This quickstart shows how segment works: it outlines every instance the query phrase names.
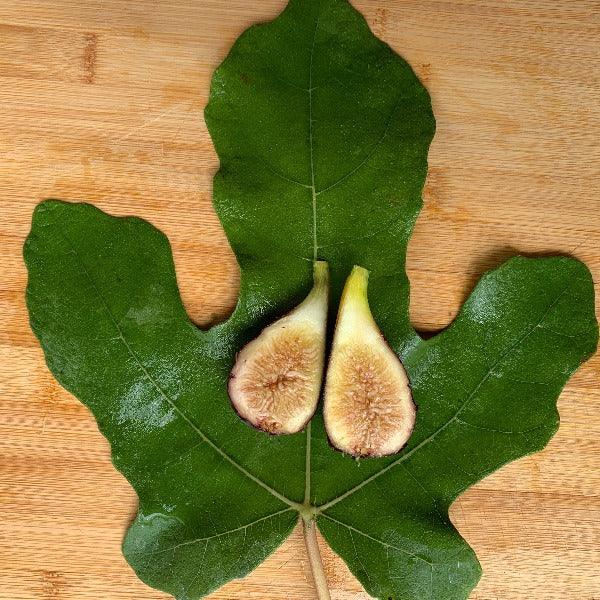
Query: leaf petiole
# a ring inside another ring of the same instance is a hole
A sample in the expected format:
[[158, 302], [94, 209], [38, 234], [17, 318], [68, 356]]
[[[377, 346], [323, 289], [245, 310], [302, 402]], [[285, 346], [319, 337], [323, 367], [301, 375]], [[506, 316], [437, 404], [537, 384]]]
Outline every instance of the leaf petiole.
[[331, 598], [329, 591], [316, 536], [316, 528], [314, 519], [307, 519], [303, 517], [302, 520], [304, 538], [308, 556], [310, 567], [314, 582], [318, 600], [330, 600]]

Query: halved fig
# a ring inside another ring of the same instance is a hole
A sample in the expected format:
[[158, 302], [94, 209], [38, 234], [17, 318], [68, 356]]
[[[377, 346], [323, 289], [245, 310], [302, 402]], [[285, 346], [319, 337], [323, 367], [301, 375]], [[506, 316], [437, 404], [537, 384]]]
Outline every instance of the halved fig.
[[230, 376], [228, 390], [231, 401], [235, 409], [242, 418], [255, 427], [272, 434], [291, 434], [302, 430], [316, 410], [322, 384], [324, 361], [329, 280], [327, 262], [315, 261], [314, 266], [314, 283], [311, 291], [301, 304], [285, 316], [263, 330], [259, 336], [250, 342], [240, 351]]
[[416, 414], [408, 379], [402, 363], [386, 342], [373, 318], [368, 304], [367, 291], [369, 271], [356, 265], [346, 282], [341, 299], [327, 375], [324, 398], [324, 421], [331, 444], [336, 448], [355, 457], [379, 457], [396, 453], [406, 444], [414, 428]]

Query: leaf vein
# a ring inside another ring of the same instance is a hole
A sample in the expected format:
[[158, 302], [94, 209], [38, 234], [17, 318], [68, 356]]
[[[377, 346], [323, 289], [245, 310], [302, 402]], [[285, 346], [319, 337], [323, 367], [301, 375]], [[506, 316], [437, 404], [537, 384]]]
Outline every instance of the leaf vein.
[[411, 556], [411, 557], [431, 565], [432, 562], [416, 554], [402, 548], [393, 545], [374, 537], [367, 533], [360, 530], [353, 526], [338, 520], [322, 512], [319, 516], [326, 518], [350, 530], [351, 531], [363, 536], [383, 546], [407, 555]]
[[365, 165], [373, 156], [381, 145], [388, 134], [395, 114], [401, 101], [397, 101], [389, 116], [383, 133], [360, 163], [333, 183], [325, 188], [315, 192], [316, 197], [317, 196], [328, 191], [342, 183], [353, 175]]
[[522, 430], [504, 430], [486, 427], [477, 425], [466, 421], [457, 417], [455, 420], [456, 422], [478, 430], [485, 431], [502, 434], [513, 435], [524, 435], [550, 426], [553, 423], [543, 423], [534, 427]]
[[357, 491], [370, 483], [394, 467], [408, 459], [414, 454], [425, 446], [451, 425], [457, 418], [480, 389], [493, 373], [496, 368], [509, 356], [511, 352], [523, 342], [528, 336], [532, 334], [547, 317], [563, 295], [568, 291], [572, 282], [572, 279], [546, 309], [537, 323], [526, 330], [524, 334], [517, 339], [498, 359], [489, 369], [450, 419], [430, 435], [405, 454], [401, 456], [396, 460], [390, 463], [380, 470], [334, 499], [316, 508], [320, 512], [324, 511], [345, 499]]
[[292, 510], [291, 506], [250, 522], [244, 525], [212, 535], [185, 541], [159, 550], [152, 551], [142, 550], [134, 554], [145, 554], [147, 553], [153, 555], [162, 554], [179, 549], [181, 547], [192, 545], [205, 541], [208, 543], [208, 541], [226, 536], [239, 531], [244, 531], [260, 522], [265, 521], [279, 515]]
[[187, 597], [190, 590], [194, 583], [195, 583], [202, 573], [202, 567], [203, 569], [206, 554], [209, 543], [209, 541], [206, 541], [198, 569], [196, 573], [192, 578], [188, 584], [185, 589], [184, 597]]
[[63, 231], [59, 230], [61, 235], [82, 267], [85, 274], [111, 321], [128, 353], [141, 370], [145, 378], [153, 385], [160, 395], [173, 409], [201, 438], [208, 446], [252, 481], [292, 508], [297, 508], [298, 504], [284, 496], [267, 484], [251, 473], [215, 444], [177, 405], [167, 394], [152, 376], [128, 342], [119, 323], [112, 312], [104, 296], [100, 290], [82, 258], [77, 251], [75, 246]]

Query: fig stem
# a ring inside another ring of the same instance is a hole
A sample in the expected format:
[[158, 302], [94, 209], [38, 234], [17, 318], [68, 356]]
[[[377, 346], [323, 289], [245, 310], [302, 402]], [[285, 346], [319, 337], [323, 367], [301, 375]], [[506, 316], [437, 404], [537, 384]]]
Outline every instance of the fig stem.
[[304, 538], [311, 571], [314, 582], [318, 600], [331, 600], [331, 598], [324, 570], [321, 556], [318, 545], [316, 534], [316, 527], [314, 519], [310, 519], [302, 518]]

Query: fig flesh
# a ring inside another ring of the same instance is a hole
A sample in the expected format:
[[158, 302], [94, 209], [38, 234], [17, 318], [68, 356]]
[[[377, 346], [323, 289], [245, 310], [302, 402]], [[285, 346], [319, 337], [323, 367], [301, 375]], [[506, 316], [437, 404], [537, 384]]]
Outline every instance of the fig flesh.
[[346, 282], [340, 303], [325, 388], [323, 409], [325, 425], [331, 444], [336, 448], [355, 457], [379, 457], [397, 453], [407, 442], [414, 428], [416, 414], [408, 379], [402, 363], [386, 342], [372, 316], [368, 302], [367, 291], [369, 271], [356, 265]]
[[324, 364], [329, 278], [327, 262], [315, 261], [313, 288], [303, 302], [288, 314], [264, 329], [258, 337], [248, 343], [239, 353], [229, 379], [228, 391], [232, 404], [240, 416], [250, 424], [270, 434], [293, 434], [303, 429], [315, 412], [321, 390]]

